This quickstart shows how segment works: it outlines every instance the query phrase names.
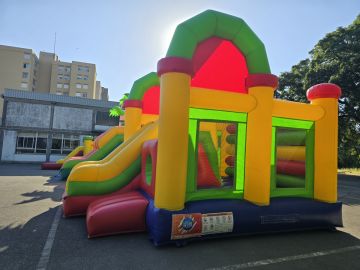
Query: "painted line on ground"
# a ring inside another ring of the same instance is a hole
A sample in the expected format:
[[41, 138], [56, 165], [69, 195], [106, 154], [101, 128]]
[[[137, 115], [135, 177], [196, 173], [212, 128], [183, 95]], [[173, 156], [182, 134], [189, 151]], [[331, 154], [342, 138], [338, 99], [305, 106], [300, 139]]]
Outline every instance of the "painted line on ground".
[[46, 270], [46, 268], [50, 258], [51, 252], [59, 222], [60, 222], [61, 215], [62, 213], [62, 209], [61, 205], [60, 205], [57, 210], [54, 217], [52, 224], [50, 228], [48, 236], [41, 254], [36, 270]]
[[336, 249], [324, 251], [321, 251], [305, 254], [296, 255], [277, 258], [272, 259], [268, 259], [250, 262], [233, 265], [226, 266], [214, 268], [210, 268], [207, 270], [231, 270], [251, 268], [261, 266], [293, 261], [305, 259], [319, 257], [324, 256], [341, 253], [358, 250], [360, 250], [360, 245], [355, 245], [357, 246], [352, 246]]

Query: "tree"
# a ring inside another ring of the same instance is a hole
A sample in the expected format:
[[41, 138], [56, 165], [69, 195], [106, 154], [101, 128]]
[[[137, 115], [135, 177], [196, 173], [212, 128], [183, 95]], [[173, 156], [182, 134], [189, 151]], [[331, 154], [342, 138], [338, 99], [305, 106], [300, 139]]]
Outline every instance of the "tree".
[[324, 82], [330, 82], [339, 85], [342, 89], [342, 96], [339, 101], [339, 167], [360, 167], [360, 14], [351, 25], [344, 27], [340, 27], [336, 31], [329, 33], [315, 45], [314, 49], [310, 51], [310, 57], [293, 66], [290, 72], [281, 73], [279, 79], [279, 88], [276, 94], [277, 97], [295, 101], [306, 102], [306, 90], [313, 85]]
[[310, 62], [309, 58], [301, 61], [296, 65], [292, 67], [290, 72], [284, 72], [280, 74], [279, 81], [279, 86], [276, 95], [279, 98], [288, 100], [293, 101], [303, 102], [307, 102], [306, 93], [304, 90], [306, 88], [304, 84], [304, 79], [309, 69]]
[[129, 97], [129, 93], [125, 93], [121, 99], [120, 98], [119, 105], [117, 106], [112, 107], [109, 111], [109, 116], [114, 117], [119, 117], [123, 115], [124, 115], [123, 104], [128, 98]]

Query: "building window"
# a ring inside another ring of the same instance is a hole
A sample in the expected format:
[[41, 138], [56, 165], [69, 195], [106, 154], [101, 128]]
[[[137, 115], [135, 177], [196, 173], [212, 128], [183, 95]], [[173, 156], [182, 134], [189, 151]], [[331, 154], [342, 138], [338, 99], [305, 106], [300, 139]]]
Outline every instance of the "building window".
[[37, 133], [36, 143], [35, 148], [35, 153], [40, 153], [44, 154], [46, 153], [47, 143], [47, 134], [41, 133]]
[[83, 89], [88, 89], [88, 84], [83, 84]]
[[25, 134], [27, 133], [19, 133], [17, 137], [16, 152], [16, 154], [27, 153], [32, 153], [34, 152], [35, 140], [35, 136], [36, 134], [31, 133]]
[[87, 98], [87, 93], [81, 92], [76, 92], [75, 95], [77, 97]]
[[115, 126], [119, 125], [119, 119], [115, 117], [110, 117], [108, 112], [106, 110], [105, 112], [101, 111], [97, 111], [96, 113], [95, 124], [98, 125], [111, 126]]
[[27, 53], [24, 53], [24, 59], [26, 60], [30, 60], [31, 58], [31, 54]]
[[70, 66], [66, 66], [65, 68], [65, 72], [68, 73], [72, 72], [71, 71], [71, 67]]
[[54, 94], [58, 95], [62, 95], [64, 94], [60, 91], [56, 91], [56, 93]]
[[26, 69], [30, 68], [30, 63], [23, 63], [23, 68]]
[[88, 73], [89, 71], [89, 67], [85, 66], [80, 66], [79, 64], [78, 68], [78, 72], [84, 73]]
[[87, 81], [88, 79], [88, 75], [84, 75], [83, 77], [84, 78], [82, 79]]
[[52, 138], [52, 141], [51, 154], [67, 154], [69, 153], [80, 144], [80, 139], [78, 135], [55, 134], [54, 134]]
[[70, 76], [68, 75], [64, 75], [63, 78], [65, 80], [70, 80]]
[[82, 76], [81, 75], [77, 75], [77, 80], [82, 80]]
[[59, 83], [57, 84], [57, 88], [62, 88], [63, 86], [63, 84]]
[[28, 86], [28, 83], [22, 82], [21, 84], [21, 88], [26, 88], [27, 90]]
[[59, 65], [57, 68], [58, 73], [63, 73], [65, 69], [64, 70], [64, 66]]
[[23, 80], [24, 79], [28, 79], [29, 77], [29, 73], [27, 72], [23, 72], [22, 75]]
[[82, 85], [80, 84], [76, 84], [76, 88], [81, 89]]
[[37, 133], [18, 133], [17, 137], [16, 150], [16, 154], [45, 154], [46, 152], [47, 140], [47, 134], [45, 133], [41, 133], [35, 132]]
[[69, 89], [69, 84], [63, 84], [63, 88], [65, 89]]
[[59, 75], [57, 76], [58, 80], [63, 80], [63, 76], [61, 75]]

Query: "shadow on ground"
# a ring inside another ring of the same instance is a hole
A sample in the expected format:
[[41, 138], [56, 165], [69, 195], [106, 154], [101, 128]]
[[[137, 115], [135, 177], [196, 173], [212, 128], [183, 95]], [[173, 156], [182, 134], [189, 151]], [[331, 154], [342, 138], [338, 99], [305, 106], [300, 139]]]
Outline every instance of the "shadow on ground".
[[48, 234], [50, 227], [56, 211], [56, 208], [52, 208], [45, 212], [33, 218], [24, 225], [23, 226], [17, 225], [18, 226], [11, 225], [1, 228], [0, 229], [0, 267], [2, 270], [9, 269], [35, 269], [38, 262]]
[[46, 199], [51, 199], [52, 201], [59, 202], [61, 201], [62, 195], [65, 189], [65, 186], [66, 182], [64, 181], [59, 181], [58, 178], [54, 177], [50, 177], [43, 186], [53, 186], [53, 190], [51, 191], [36, 190], [31, 192], [22, 193], [21, 195], [25, 197], [30, 198], [17, 203], [15, 204], [18, 204], [16, 205], [29, 203]]

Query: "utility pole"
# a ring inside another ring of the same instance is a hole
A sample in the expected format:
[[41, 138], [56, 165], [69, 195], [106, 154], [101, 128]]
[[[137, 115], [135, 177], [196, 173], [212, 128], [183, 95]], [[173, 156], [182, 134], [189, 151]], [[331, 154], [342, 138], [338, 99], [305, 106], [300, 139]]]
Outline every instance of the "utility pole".
[[54, 44], [54, 55], [56, 51], [56, 33], [55, 31]]

